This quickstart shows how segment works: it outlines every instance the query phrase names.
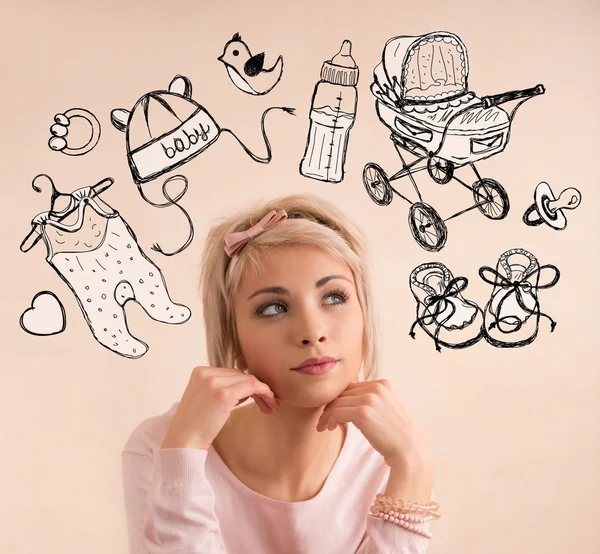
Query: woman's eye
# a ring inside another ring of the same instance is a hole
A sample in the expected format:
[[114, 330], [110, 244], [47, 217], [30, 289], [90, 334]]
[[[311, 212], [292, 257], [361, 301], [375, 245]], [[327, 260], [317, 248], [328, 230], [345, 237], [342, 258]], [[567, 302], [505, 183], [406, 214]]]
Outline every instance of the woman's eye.
[[[280, 309], [283, 310], [284, 306], [281, 304], [275, 303], [273, 303], [261, 308], [257, 309], [257, 314], [264, 317], [276, 315], [282, 312], [278, 310]], [[272, 309], [271, 313], [266, 313], [271, 309]]]
[[336, 302], [331, 302], [335, 304], [343, 303], [345, 302], [347, 298], [341, 294], [339, 293], [332, 293], [327, 296], [327, 299], [336, 299], [340, 301]]
[[[256, 308], [256, 314], [260, 317], [272, 317], [284, 312], [287, 309], [285, 305], [279, 302], [271, 302]], [[329, 305], [339, 305], [343, 304], [348, 300], [349, 296], [345, 291], [339, 290], [328, 293], [325, 297], [325, 303]], [[334, 300], [333, 302], [329, 302], [330, 298]]]

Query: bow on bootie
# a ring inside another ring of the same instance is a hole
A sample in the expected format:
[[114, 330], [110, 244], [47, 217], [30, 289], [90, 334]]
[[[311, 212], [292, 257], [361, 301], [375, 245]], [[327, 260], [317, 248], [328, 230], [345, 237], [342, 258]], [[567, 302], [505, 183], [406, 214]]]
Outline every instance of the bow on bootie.
[[[538, 267], [527, 275], [527, 279], [538, 278], [544, 268], [554, 270], [554, 277], [546, 284], [533, 284], [526, 280], [509, 279], [491, 267], [485, 266], [481, 267], [479, 271], [480, 277], [489, 284], [493, 285], [496, 289], [492, 305], [496, 304], [492, 312], [496, 320], [490, 325], [490, 330], [496, 326], [500, 332], [507, 333], [518, 332], [531, 315], [537, 315], [547, 318], [551, 324], [551, 332], [555, 328], [556, 322], [548, 315], [540, 311], [539, 301], [537, 297], [537, 290], [553, 287], [560, 279], [560, 273], [557, 267], [551, 264], [547, 264]], [[489, 279], [485, 273], [491, 273], [493, 277]]]
[[[471, 327], [478, 315], [483, 316], [481, 309], [474, 303], [464, 298], [461, 293], [467, 288], [468, 280], [464, 277], [454, 277], [450, 271], [444, 264], [437, 262], [423, 263], [412, 271], [409, 279], [411, 291], [417, 302], [417, 316], [409, 331], [409, 335], [415, 339], [414, 329], [418, 325], [433, 339], [437, 351], [441, 352], [441, 345], [450, 348], [464, 348], [475, 343], [483, 337], [481, 326], [475, 325]], [[442, 330], [449, 331], [456, 337], [458, 342], [448, 342], [439, 338]], [[476, 336], [468, 331], [464, 333], [455, 331], [463, 331], [470, 328], [477, 332]]]
[[228, 256], [232, 257], [234, 253], [239, 250], [253, 238], [268, 229], [274, 226], [287, 218], [287, 213], [283, 210], [272, 210], [267, 214], [257, 223], [244, 231], [230, 233], [225, 238], [225, 244], [224, 249]]
[[[460, 329], [472, 322], [477, 312], [476, 307], [468, 305], [459, 298], [460, 293], [465, 290], [468, 284], [467, 278], [461, 277], [452, 279], [446, 287], [440, 294], [436, 294], [426, 297], [423, 301], [425, 308], [424, 313], [414, 321], [411, 327], [409, 334], [414, 340], [415, 336], [414, 329], [417, 324], [421, 324], [426, 326], [436, 323], [437, 327], [434, 333], [434, 341], [437, 352], [440, 352], [439, 335], [442, 327]], [[449, 323], [453, 318], [457, 312], [457, 305], [467, 308], [458, 325], [450, 325]], [[468, 313], [468, 317], [464, 316]]]

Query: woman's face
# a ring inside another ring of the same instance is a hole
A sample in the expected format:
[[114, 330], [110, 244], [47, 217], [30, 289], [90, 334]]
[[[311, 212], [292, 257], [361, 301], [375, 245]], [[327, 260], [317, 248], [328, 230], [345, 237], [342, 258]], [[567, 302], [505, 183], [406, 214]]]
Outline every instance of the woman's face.
[[[242, 353], [237, 365], [241, 369], [248, 368], [259, 380], [269, 385], [281, 403], [289, 403], [303, 407], [317, 407], [328, 403], [346, 389], [348, 384], [356, 380], [361, 365], [364, 327], [362, 309], [359, 303], [355, 282], [350, 268], [316, 246], [274, 247], [263, 256], [260, 272], [255, 276], [245, 274], [234, 298], [234, 308], [238, 337]], [[309, 357], [332, 356], [337, 362], [328, 373], [314, 376], [291, 370]]]

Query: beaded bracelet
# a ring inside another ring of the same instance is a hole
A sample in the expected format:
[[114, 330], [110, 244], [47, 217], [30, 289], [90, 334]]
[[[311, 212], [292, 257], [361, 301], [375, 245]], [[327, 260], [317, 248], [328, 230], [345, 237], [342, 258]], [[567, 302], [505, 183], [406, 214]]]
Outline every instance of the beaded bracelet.
[[431, 539], [433, 534], [413, 524], [424, 523], [438, 518], [442, 515], [439, 512], [439, 503], [432, 501], [427, 505], [423, 505], [413, 502], [403, 500], [395, 499], [393, 497], [381, 494], [377, 494], [376, 499], [370, 510], [373, 515], [400, 526], [425, 537]]

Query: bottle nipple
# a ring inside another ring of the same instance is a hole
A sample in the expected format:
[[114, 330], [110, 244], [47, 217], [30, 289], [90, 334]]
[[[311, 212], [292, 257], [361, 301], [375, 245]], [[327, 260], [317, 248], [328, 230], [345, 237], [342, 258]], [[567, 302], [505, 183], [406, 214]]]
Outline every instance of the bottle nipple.
[[342, 67], [357, 68], [355, 60], [351, 57], [351, 42], [348, 40], [344, 40], [339, 51], [329, 62]]
[[324, 62], [321, 71], [321, 79], [326, 82], [348, 86], [356, 86], [358, 79], [358, 68], [354, 60], [351, 55], [351, 42], [348, 40], [344, 40], [338, 53], [330, 60]]

